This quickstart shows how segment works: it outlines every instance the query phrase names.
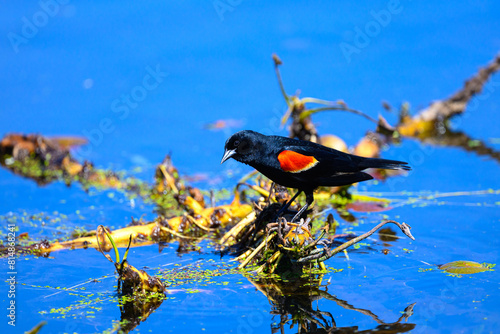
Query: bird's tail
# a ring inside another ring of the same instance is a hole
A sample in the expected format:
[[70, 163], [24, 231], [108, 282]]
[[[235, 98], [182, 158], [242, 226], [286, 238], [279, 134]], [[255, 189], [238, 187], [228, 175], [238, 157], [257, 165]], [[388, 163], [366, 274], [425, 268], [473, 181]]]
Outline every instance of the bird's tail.
[[408, 171], [412, 169], [411, 168], [408, 164], [407, 162], [398, 161], [394, 160], [381, 159], [377, 158], [366, 158], [361, 161], [360, 162], [358, 166], [363, 169], [372, 168], [389, 169], [398, 170], [404, 170]]

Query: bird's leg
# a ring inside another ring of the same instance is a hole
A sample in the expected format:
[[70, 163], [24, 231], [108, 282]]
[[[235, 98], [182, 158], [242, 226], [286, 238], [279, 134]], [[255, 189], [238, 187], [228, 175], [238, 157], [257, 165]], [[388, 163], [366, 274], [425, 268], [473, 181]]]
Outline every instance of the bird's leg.
[[269, 205], [270, 205], [273, 192], [275, 189], [275, 182], [272, 182], [269, 192], [268, 199], [267, 197], [266, 204]]
[[278, 236], [283, 245], [286, 245], [286, 243], [283, 237], [282, 228], [282, 224], [283, 220], [285, 225], [286, 224], [286, 220], [285, 219], [279, 220], [278, 218], [278, 225], [277, 230]]
[[300, 217], [308, 208], [313, 202], [314, 200], [313, 192], [309, 192], [307, 193], [306, 194], [306, 203], [293, 218], [291, 222], [293, 222], [299, 219], [300, 219]]
[[277, 216], [278, 217], [285, 212], [297, 197], [299, 196], [302, 191], [300, 189], [288, 202], [284, 204], [280, 210], [278, 211]]

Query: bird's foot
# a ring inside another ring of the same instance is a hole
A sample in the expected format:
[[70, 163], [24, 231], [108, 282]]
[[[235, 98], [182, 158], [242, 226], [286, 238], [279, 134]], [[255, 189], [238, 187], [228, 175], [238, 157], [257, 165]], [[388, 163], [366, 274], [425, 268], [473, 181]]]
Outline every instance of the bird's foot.
[[292, 222], [300, 221], [304, 213], [307, 213], [308, 206], [304, 206], [295, 214], [291, 221]]

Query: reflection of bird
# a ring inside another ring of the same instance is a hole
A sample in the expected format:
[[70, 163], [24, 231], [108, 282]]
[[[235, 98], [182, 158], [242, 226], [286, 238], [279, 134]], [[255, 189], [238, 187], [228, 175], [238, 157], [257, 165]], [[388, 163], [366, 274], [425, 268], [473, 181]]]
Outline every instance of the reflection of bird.
[[370, 175], [361, 171], [371, 168], [411, 170], [406, 162], [382, 159], [360, 157], [335, 150], [315, 143], [278, 136], [268, 136], [249, 130], [244, 130], [234, 134], [225, 142], [225, 151], [221, 163], [231, 158], [251, 166], [276, 183], [289, 188], [295, 188], [299, 190], [287, 204], [282, 208], [281, 212], [285, 210], [302, 191], [306, 194], [306, 203], [296, 215], [292, 221], [300, 217], [303, 212], [311, 205], [314, 199], [312, 191], [321, 186], [341, 186], [372, 179]]

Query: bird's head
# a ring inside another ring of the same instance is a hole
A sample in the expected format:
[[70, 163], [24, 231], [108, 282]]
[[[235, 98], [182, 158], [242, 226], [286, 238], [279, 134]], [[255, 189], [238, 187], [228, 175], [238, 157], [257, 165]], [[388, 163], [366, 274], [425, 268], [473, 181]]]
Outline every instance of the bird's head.
[[226, 141], [225, 146], [225, 151], [223, 156], [221, 162], [222, 163], [231, 158], [243, 163], [250, 164], [257, 159], [257, 154], [262, 147], [262, 140], [265, 136], [259, 133], [252, 131], [248, 130], [244, 130], [234, 134]]

